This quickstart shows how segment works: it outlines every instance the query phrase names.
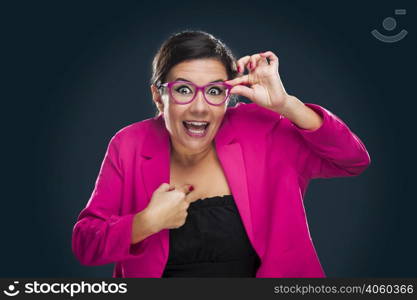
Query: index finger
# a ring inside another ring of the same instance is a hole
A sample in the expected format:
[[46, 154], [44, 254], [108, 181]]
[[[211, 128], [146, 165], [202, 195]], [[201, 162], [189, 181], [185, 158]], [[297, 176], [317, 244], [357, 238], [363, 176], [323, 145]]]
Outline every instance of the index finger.
[[177, 190], [182, 192], [186, 195], [188, 195], [193, 189], [191, 184], [187, 184], [183, 185], [179, 187], [176, 188]]
[[242, 75], [244, 76], [233, 78], [235, 79], [228, 80], [224, 82], [226, 83], [233, 86], [240, 84], [245, 85], [250, 85], [249, 76], [250, 75]]

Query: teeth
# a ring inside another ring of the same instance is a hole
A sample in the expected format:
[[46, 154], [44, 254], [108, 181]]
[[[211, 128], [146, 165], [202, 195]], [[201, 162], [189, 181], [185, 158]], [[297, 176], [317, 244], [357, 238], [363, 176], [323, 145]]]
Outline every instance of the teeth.
[[[195, 134], [202, 134], [206, 131], [208, 123], [206, 122], [189, 122], [185, 121], [183, 122], [187, 125], [185, 127], [187, 131], [188, 131]], [[188, 126], [198, 126], [201, 128], [192, 128]]]
[[205, 129], [201, 130], [187, 129], [189, 131], [193, 133], [195, 133], [200, 134], [205, 132]]
[[184, 121], [188, 124], [189, 124], [197, 126], [207, 125], [209, 123], [207, 122], [194, 122]]

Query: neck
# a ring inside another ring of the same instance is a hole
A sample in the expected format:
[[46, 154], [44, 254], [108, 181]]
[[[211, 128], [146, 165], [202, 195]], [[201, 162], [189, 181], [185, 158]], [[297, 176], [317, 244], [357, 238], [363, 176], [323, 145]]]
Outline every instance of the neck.
[[172, 148], [171, 155], [171, 159], [177, 164], [183, 167], [191, 167], [199, 165], [202, 162], [207, 159], [211, 158], [214, 153], [215, 153], [214, 149], [214, 145], [211, 143], [209, 147], [206, 148], [201, 151], [192, 153], [185, 151], [178, 151], [178, 149], [171, 144]]

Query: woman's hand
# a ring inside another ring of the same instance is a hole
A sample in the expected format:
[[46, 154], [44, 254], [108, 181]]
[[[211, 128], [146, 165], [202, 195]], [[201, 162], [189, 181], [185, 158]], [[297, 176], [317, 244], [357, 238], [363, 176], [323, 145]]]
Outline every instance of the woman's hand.
[[[250, 56], [246, 56], [241, 58], [237, 61], [237, 65], [240, 76], [232, 80], [226, 81], [226, 83], [235, 86], [231, 89], [231, 93], [240, 95], [248, 98], [259, 105], [277, 112], [281, 111], [287, 103], [289, 95], [286, 92], [284, 88], [278, 72], [278, 58], [272, 51], [265, 51], [267, 52], [254, 54]], [[250, 71], [247, 75], [243, 75], [245, 67]], [[268, 64], [267, 58], [270, 60]]]
[[[276, 112], [287, 118], [297, 126], [302, 129], [315, 130], [321, 127], [323, 121], [322, 117], [294, 96], [287, 94], [284, 88], [278, 72], [278, 58], [271, 50], [266, 52], [240, 58], [237, 63], [240, 76], [231, 80], [225, 82], [232, 85], [231, 93], [241, 95], [248, 98], [259, 105]], [[245, 67], [249, 70], [249, 74], [243, 75]]]
[[155, 190], [148, 205], [145, 209], [148, 223], [148, 226], [153, 228], [153, 232], [158, 232], [163, 229], [169, 229], [178, 228], [185, 224], [187, 214], [188, 216], [187, 210], [191, 202], [198, 200], [189, 200], [191, 197], [187, 197], [193, 189], [190, 184], [186, 184], [180, 187], [176, 187], [167, 183], [163, 183]]

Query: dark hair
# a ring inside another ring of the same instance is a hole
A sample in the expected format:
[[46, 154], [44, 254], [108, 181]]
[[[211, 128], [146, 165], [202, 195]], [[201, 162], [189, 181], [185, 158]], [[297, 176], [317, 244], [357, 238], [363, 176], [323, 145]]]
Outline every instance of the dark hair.
[[[186, 30], [171, 35], [168, 39], [163, 42], [153, 59], [152, 66], [152, 76], [150, 82], [159, 88], [161, 83], [164, 83], [171, 68], [180, 63], [187, 60], [207, 58], [214, 58], [219, 60], [224, 65], [229, 80], [237, 77], [237, 70], [236, 59], [229, 48], [221, 40], [206, 32], [199, 30]], [[230, 96], [229, 106], [234, 106], [238, 96], [234, 94]], [[159, 114], [157, 109], [156, 115]]]

